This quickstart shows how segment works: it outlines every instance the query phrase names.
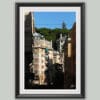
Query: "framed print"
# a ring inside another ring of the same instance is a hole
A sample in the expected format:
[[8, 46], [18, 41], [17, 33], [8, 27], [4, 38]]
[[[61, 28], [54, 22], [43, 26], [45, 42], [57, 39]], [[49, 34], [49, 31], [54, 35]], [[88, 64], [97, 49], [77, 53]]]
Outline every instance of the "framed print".
[[85, 96], [85, 4], [83, 3], [16, 3], [15, 6], [16, 7], [15, 12], [16, 27], [15, 42], [15, 53], [16, 51], [15, 57], [16, 61], [15, 75], [16, 80], [15, 82], [16, 86], [15, 90], [16, 94], [16, 98], [84, 98]]

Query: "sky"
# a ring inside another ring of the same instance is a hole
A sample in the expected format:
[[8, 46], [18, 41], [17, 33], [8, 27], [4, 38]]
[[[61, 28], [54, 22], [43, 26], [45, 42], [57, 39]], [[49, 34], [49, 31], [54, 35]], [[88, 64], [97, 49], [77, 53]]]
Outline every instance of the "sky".
[[67, 29], [71, 29], [74, 23], [75, 21], [76, 23], [76, 13], [74, 12], [34, 12], [33, 14], [35, 23], [35, 27], [39, 28], [43, 28], [44, 27], [53, 29], [56, 28], [62, 28], [62, 23], [65, 22], [66, 24]]

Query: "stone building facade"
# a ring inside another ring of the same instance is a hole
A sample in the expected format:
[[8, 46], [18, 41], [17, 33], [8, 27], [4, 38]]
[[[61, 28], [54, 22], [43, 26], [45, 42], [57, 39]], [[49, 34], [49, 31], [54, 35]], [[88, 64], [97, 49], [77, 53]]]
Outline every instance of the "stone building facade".
[[[35, 84], [45, 85], [46, 83], [45, 78], [46, 80], [45, 72], [47, 68], [46, 63], [47, 63], [46, 56], [50, 58], [49, 59], [53, 60], [53, 54], [52, 41], [49, 41], [45, 40], [45, 38], [40, 34], [35, 32], [34, 34], [33, 32], [33, 47], [32, 45], [33, 51], [33, 63], [32, 61], [33, 65], [33, 73], [35, 74], [35, 78], [33, 82]], [[48, 51], [48, 55], [46, 55], [46, 48]]]

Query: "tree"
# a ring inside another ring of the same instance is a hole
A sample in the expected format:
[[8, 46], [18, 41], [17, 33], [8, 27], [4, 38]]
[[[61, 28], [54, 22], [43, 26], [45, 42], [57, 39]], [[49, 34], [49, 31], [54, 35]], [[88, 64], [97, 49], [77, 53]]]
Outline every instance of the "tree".
[[62, 24], [62, 29], [66, 29], [66, 23], [64, 21]]
[[[68, 35], [68, 34], [70, 31], [71, 30], [58, 28], [52, 29], [48, 28], [44, 27], [45, 28], [34, 28], [36, 29], [36, 33], [37, 32], [44, 36], [46, 40], [51, 41], [51, 39], [53, 43], [53, 47], [56, 51], [57, 47], [57, 45], [56, 40], [59, 39], [61, 33], [63, 36]], [[64, 22], [63, 24], [65, 24], [62, 26], [66, 28], [66, 24]]]

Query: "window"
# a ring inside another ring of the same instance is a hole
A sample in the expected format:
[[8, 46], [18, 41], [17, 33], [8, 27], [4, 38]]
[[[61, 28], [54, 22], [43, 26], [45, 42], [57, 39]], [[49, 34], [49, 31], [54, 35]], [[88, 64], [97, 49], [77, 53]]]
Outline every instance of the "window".
[[42, 63], [44, 63], [44, 60], [42, 58]]
[[38, 58], [34, 58], [34, 62], [38, 62]]
[[44, 67], [45, 66], [42, 66], [42, 70]]
[[38, 49], [34, 49], [33, 53], [36, 54], [40, 53], [39, 52], [39, 50]]
[[34, 70], [38, 70], [39, 69], [39, 65], [38, 64], [34, 64]]

